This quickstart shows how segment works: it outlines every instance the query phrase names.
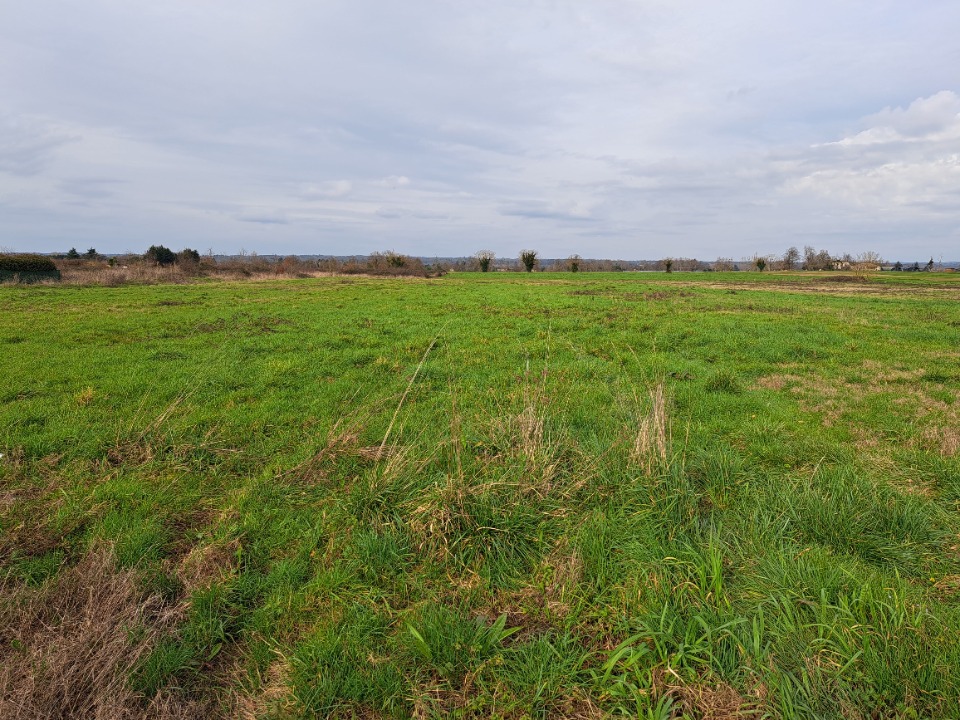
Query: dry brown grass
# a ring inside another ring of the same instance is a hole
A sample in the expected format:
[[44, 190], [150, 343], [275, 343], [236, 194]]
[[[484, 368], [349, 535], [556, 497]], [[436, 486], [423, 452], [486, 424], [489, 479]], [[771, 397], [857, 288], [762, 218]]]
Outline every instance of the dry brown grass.
[[711, 684], [706, 682], [693, 684], [682, 681], [668, 668], [654, 671], [653, 678], [652, 697], [656, 699], [667, 696], [674, 700], [674, 717], [695, 717], [701, 720], [744, 720], [748, 718], [760, 718], [763, 714], [760, 710], [756, 701], [745, 698], [731, 686], [725, 683]]
[[646, 475], [650, 475], [667, 463], [670, 445], [670, 425], [667, 409], [667, 399], [662, 381], [649, 391], [649, 401], [635, 434], [630, 456]]
[[290, 669], [286, 659], [280, 659], [270, 665], [265, 675], [260, 678], [259, 691], [253, 694], [238, 693], [232, 697], [229, 717], [241, 720], [259, 720], [265, 717], [287, 717], [293, 714], [289, 678]]
[[132, 571], [117, 571], [111, 549], [102, 547], [87, 554], [77, 566], [64, 570], [56, 579], [39, 589], [7, 588], [0, 597], [0, 717], [49, 720], [91, 718], [98, 720], [132, 720], [136, 718], [184, 719], [210, 717], [210, 708], [204, 704], [182, 699], [170, 693], [162, 693], [149, 702], [129, 688], [128, 679], [132, 667], [151, 650], [164, 631], [177, 621], [179, 610], [165, 606], [158, 597], [143, 594]]
[[206, 589], [217, 583], [221, 582], [235, 573], [238, 567], [238, 552], [240, 548], [240, 540], [234, 539], [228, 542], [212, 542], [207, 544], [194, 546], [181, 560], [177, 568], [177, 576], [184, 588], [184, 593], [188, 596], [197, 590]]

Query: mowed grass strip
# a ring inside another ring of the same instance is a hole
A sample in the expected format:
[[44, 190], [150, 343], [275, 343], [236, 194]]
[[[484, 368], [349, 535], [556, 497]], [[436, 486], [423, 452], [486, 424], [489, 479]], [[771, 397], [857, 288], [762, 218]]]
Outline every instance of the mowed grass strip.
[[409, 280], [337, 278], [116, 288], [0, 287], [0, 712], [55, 716], [56, 697], [67, 697], [74, 711], [106, 717], [870, 717], [949, 717], [960, 707], [960, 309], [960, 278], [941, 273], [838, 282], [834, 273], [628, 274], [490, 274]]

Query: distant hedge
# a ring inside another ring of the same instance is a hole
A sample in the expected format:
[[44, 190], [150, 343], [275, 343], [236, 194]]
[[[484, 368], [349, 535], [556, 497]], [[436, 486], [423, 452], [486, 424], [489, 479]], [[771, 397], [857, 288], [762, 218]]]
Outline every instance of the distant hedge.
[[50, 258], [36, 254], [16, 254], [14, 255], [0, 255], [0, 280], [7, 280], [15, 277], [24, 282], [31, 282], [44, 279], [60, 279], [61, 275], [55, 264]]
[[58, 271], [55, 264], [50, 258], [37, 254], [14, 254], [12, 255], [0, 255], [0, 271], [17, 272], [39, 272]]

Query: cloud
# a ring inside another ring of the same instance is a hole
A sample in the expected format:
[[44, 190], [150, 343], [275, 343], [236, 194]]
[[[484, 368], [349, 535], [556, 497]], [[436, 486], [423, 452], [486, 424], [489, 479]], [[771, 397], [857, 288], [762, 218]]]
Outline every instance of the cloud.
[[499, 209], [500, 215], [534, 219], [544, 219], [578, 223], [594, 221], [586, 204], [581, 202], [575, 202], [564, 205], [539, 201], [532, 201], [524, 203], [512, 203], [505, 205]]
[[348, 180], [339, 180], [335, 181], [327, 181], [316, 184], [306, 184], [302, 186], [299, 193], [299, 197], [308, 201], [335, 198], [341, 198], [350, 194], [353, 188], [353, 184]]
[[904, 215], [919, 216], [953, 211], [960, 206], [960, 97], [951, 91], [941, 91], [931, 96], [914, 100], [906, 107], [888, 108], [863, 118], [864, 129], [839, 140], [813, 146], [808, 157], [802, 159], [803, 172], [786, 184], [788, 192], [811, 193], [831, 202], [881, 209], [887, 214], [898, 212]]
[[38, 118], [22, 115], [0, 115], [0, 171], [23, 176], [37, 174], [44, 169], [58, 148], [77, 139], [53, 127], [50, 123]]
[[60, 182], [58, 186], [61, 191], [67, 194], [82, 198], [95, 199], [101, 199], [115, 197], [117, 185], [122, 185], [122, 181], [109, 178], [69, 178]]
[[866, 122], [876, 129], [888, 129], [900, 137], [921, 140], [940, 140], [960, 138], [960, 96], [949, 90], [943, 90], [929, 97], [916, 99], [906, 108], [886, 108], [882, 111], [867, 118]]
[[377, 184], [383, 187], [391, 189], [396, 189], [409, 186], [411, 182], [408, 177], [401, 175], [390, 175], [379, 180]]
[[[958, 247], [949, 214], [956, 205], [960, 101], [955, 77], [957, 4], [938, 0], [916, 9], [867, 2], [701, 3], [696, 11], [666, 2], [516, 3], [505, 0], [387, 4], [373, 0], [278, 0], [270, 4], [179, 0], [150, 4], [90, 0], [81, 5], [37, 0], [9, 4], [0, 27], [0, 92], [7, 115], [0, 117], [0, 234], [33, 249], [58, 250], [93, 238], [104, 253], [183, 236], [193, 244], [233, 252], [240, 243], [262, 252], [367, 252], [388, 244], [416, 253], [455, 255], [483, 246], [511, 257], [519, 246], [535, 243], [542, 253], [636, 257], [736, 255], [773, 251], [770, 245], [830, 239], [851, 252], [872, 248], [876, 238], [908, 237], [929, 252]], [[264, 232], [263, 225], [286, 225], [281, 232]]]
[[243, 214], [236, 217], [240, 222], [267, 225], [286, 225], [290, 222], [288, 218], [279, 215], [271, 214], [263, 214], [251, 213], [249, 214]]

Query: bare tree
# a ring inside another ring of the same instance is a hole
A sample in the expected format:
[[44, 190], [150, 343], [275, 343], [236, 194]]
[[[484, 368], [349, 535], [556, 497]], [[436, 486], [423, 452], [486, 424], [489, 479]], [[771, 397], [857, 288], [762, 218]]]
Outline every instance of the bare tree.
[[814, 248], [810, 246], [805, 246], [804, 251], [804, 257], [803, 270], [827, 270], [833, 267], [833, 259], [826, 250], [822, 250], [818, 251]]
[[474, 256], [480, 267], [481, 272], [488, 272], [495, 258], [495, 254], [489, 250], [480, 250]]
[[800, 252], [796, 247], [792, 246], [785, 251], [782, 260], [782, 265], [784, 270], [791, 270], [795, 269], [800, 259]]

